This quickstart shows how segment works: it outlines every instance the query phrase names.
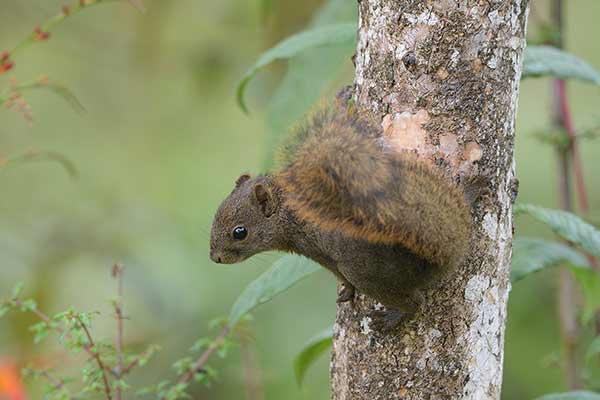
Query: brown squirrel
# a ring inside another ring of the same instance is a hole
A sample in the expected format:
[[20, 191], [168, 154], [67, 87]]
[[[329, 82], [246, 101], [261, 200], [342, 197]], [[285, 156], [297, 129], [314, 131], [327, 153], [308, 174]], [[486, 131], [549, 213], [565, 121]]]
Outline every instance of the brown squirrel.
[[260, 252], [275, 250], [300, 254], [315, 261], [335, 274], [345, 285], [338, 297], [338, 302], [348, 301], [354, 298], [355, 288], [383, 304], [387, 309], [379, 320], [386, 326], [396, 326], [402, 316], [413, 312], [423, 297], [422, 292], [444, 271], [452, 270], [462, 262], [468, 247], [471, 228], [470, 204], [462, 188], [439, 170], [410, 154], [394, 151], [387, 146], [381, 127], [371, 118], [338, 101], [332, 106], [319, 109], [295, 133], [292, 140], [283, 147], [283, 167], [277, 172], [252, 178], [246, 174], [239, 177], [232, 192], [219, 207], [212, 226], [210, 256], [216, 263], [238, 263]]

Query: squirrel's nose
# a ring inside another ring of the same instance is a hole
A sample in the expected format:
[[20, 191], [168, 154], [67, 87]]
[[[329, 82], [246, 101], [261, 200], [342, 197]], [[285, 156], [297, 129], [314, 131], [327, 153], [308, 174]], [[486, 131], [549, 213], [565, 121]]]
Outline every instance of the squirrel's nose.
[[211, 249], [210, 256], [211, 260], [217, 263], [222, 263], [222, 261], [221, 257], [216, 251], [212, 250]]

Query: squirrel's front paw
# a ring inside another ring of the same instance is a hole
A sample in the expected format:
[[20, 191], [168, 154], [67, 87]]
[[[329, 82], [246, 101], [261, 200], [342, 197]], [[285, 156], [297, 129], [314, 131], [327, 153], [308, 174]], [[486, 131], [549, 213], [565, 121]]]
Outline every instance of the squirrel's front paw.
[[388, 309], [386, 310], [373, 310], [369, 315], [371, 319], [371, 325], [376, 331], [387, 332], [395, 330], [400, 326], [402, 322], [406, 320], [408, 316], [408, 314], [404, 312], [397, 309]]
[[343, 288], [338, 295], [336, 302], [339, 303], [347, 302], [353, 300], [355, 293], [355, 287], [348, 283], [344, 283]]

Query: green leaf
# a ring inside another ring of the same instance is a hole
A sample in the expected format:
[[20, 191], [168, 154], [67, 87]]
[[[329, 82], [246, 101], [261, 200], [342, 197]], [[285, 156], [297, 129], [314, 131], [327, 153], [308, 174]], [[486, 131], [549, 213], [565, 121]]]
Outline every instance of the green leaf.
[[35, 81], [27, 82], [14, 87], [0, 95], [0, 104], [3, 104], [8, 101], [13, 93], [21, 93], [33, 90], [47, 90], [59, 96], [78, 113], [82, 114], [86, 111], [85, 108], [74, 93], [70, 89], [63, 85], [56, 82], [35, 80]]
[[278, 59], [288, 59], [306, 50], [328, 45], [334, 45], [344, 43], [354, 43], [356, 35], [356, 24], [350, 23], [343, 23], [320, 27], [298, 33], [287, 38], [262, 54], [254, 65], [248, 70], [239, 83], [237, 90], [237, 102], [244, 112], [248, 112], [244, 99], [245, 90], [250, 80], [254, 77], [258, 70]]
[[252, 310], [259, 305], [267, 302], [280, 293], [286, 290], [302, 279], [322, 268], [317, 264], [304, 257], [293, 255], [286, 255], [275, 262], [272, 267], [265, 272], [249, 285], [246, 288], [234, 304], [229, 315], [229, 326], [234, 327], [241, 317]]
[[515, 213], [525, 213], [546, 224], [558, 235], [564, 239], [579, 246], [589, 253], [600, 258], [600, 231], [574, 214], [559, 210], [549, 209], [537, 206], [524, 204], [515, 207]]
[[48, 335], [49, 333], [49, 326], [45, 321], [32, 325], [29, 329], [29, 330], [35, 333], [34, 339], [34, 343], [37, 344], [41, 343]]
[[8, 303], [0, 303], [0, 318], [4, 317], [10, 310], [10, 307]]
[[55, 162], [62, 166], [71, 178], [77, 178], [78, 172], [73, 162], [71, 161], [63, 155], [59, 153], [51, 151], [31, 151], [24, 154], [10, 158], [6, 160], [0, 160], [0, 170], [13, 166], [35, 162]]
[[22, 282], [18, 282], [14, 287], [12, 293], [12, 298], [14, 299], [18, 299], [21, 295], [23, 291], [24, 287], [24, 283]]
[[70, 89], [65, 86], [53, 82], [46, 85], [41, 86], [38, 88], [44, 89], [44, 88], [52, 92], [62, 98], [67, 104], [73, 108], [73, 110], [80, 114], [86, 113], [86, 109], [74, 93]]
[[600, 277], [596, 271], [589, 269], [588, 270], [582, 269], [571, 269], [580, 286], [585, 300], [583, 306], [582, 315], [581, 317], [584, 324], [588, 323], [600, 307]]
[[513, 250], [511, 276], [511, 281], [514, 283], [537, 271], [554, 266], [561, 263], [567, 263], [576, 268], [589, 268], [589, 263], [585, 256], [567, 245], [557, 242], [534, 238], [516, 238], [513, 243]]
[[[352, 81], [354, 74], [354, 68], [351, 62], [351, 57], [356, 47], [355, 40], [347, 42], [310, 49], [290, 59], [287, 66], [287, 72], [271, 98], [267, 110], [267, 119], [269, 131], [265, 145], [266, 150], [262, 168], [269, 171], [274, 165], [274, 154], [291, 127], [301, 119], [320, 99], [332, 97], [340, 88]], [[312, 19], [307, 29], [316, 29], [321, 27], [344, 23], [356, 24], [357, 2], [342, 0], [326, 0]]]
[[589, 64], [573, 55], [551, 46], [528, 46], [525, 51], [522, 76], [523, 78], [532, 77], [550, 76], [563, 79], [576, 79], [591, 82], [600, 86], [600, 74]]
[[333, 332], [333, 328], [330, 327], [312, 338], [306, 343], [301, 351], [296, 357], [294, 361], [294, 370], [297, 383], [301, 386], [305, 377], [307, 370], [321, 355], [329, 350], [332, 344]]
[[600, 355], [600, 336], [596, 336], [593, 340], [588, 347], [586, 351], [585, 359], [586, 363], [590, 363], [594, 357], [596, 357], [599, 353]]
[[571, 391], [573, 392], [558, 393], [548, 394], [537, 398], [534, 400], [600, 400], [600, 394], [588, 391]]

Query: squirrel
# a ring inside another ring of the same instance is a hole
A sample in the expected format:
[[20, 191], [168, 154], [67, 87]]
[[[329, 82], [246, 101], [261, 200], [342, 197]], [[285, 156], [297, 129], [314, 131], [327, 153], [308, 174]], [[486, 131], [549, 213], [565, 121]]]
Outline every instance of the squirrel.
[[385, 311], [374, 311], [379, 327], [394, 327], [408, 315], [412, 315], [423, 300], [423, 293], [444, 271], [450, 271], [462, 263], [468, 249], [472, 226], [470, 193], [436, 167], [428, 164], [410, 153], [393, 150], [387, 145], [381, 126], [371, 117], [337, 100], [333, 105], [320, 108], [296, 129], [288, 143], [282, 147], [282, 166], [275, 173], [253, 177], [248, 174], [241, 175], [235, 183], [235, 187], [216, 212], [211, 231], [210, 258], [217, 263], [238, 263], [258, 253], [273, 250], [300, 254], [315, 261], [333, 273], [344, 285], [336, 301], [343, 302], [353, 300], [356, 290], [373, 298], [386, 307]]

